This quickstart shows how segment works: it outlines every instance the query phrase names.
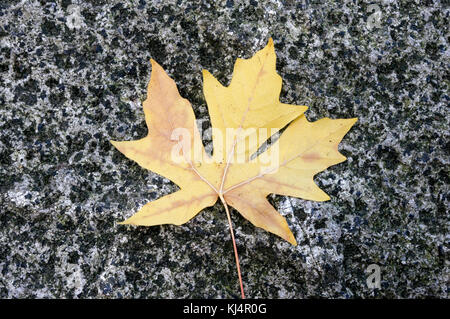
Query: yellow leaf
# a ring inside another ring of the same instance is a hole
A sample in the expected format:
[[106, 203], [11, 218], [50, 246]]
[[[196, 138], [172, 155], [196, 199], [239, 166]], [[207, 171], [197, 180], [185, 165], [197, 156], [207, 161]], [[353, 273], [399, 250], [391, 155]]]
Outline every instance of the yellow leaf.
[[[338, 145], [344, 136], [355, 122], [357, 118], [334, 120], [326, 118], [310, 123], [303, 114], [308, 107], [281, 103], [279, 99], [282, 81], [275, 68], [276, 59], [273, 42], [271, 38], [266, 47], [247, 60], [237, 58], [230, 86], [224, 87], [207, 71], [203, 71], [205, 95], [213, 129], [219, 134], [213, 135], [214, 158], [207, 155], [203, 148], [192, 108], [189, 101], [181, 97], [174, 82], [155, 61], [151, 60], [152, 74], [146, 99], [143, 104], [148, 133], [147, 137], [134, 141], [120, 142], [110, 141], [118, 150], [141, 166], [168, 178], [179, 186], [181, 190], [143, 206], [137, 213], [122, 223], [147, 226], [165, 224], [179, 225], [185, 223], [206, 207], [214, 205], [218, 198], [234, 208], [253, 224], [277, 235], [295, 245], [296, 241], [285, 220], [269, 203], [266, 198], [271, 193], [318, 201], [325, 201], [331, 198], [313, 182], [314, 175], [346, 159], [338, 150]], [[279, 139], [266, 150], [254, 158], [250, 157], [271, 135], [288, 125]], [[272, 152], [276, 159], [275, 164], [263, 165], [260, 160]], [[234, 129], [233, 134], [227, 141], [227, 130]], [[271, 130], [264, 139], [261, 129]], [[183, 129], [186, 135], [173, 134], [179, 129]], [[180, 146], [182, 142], [187, 142], [188, 147]], [[178, 156], [178, 160], [174, 161], [174, 154]]]
[[[276, 59], [272, 38], [266, 47], [247, 60], [237, 58], [231, 82], [228, 87], [224, 87], [207, 71], [203, 71], [205, 96], [212, 124], [213, 150], [212, 158], [205, 152], [190, 103], [180, 96], [175, 83], [155, 61], [151, 60], [152, 72], [146, 99], [143, 104], [148, 133], [146, 137], [137, 141], [111, 142], [119, 151], [143, 167], [168, 178], [179, 186], [180, 190], [143, 206], [137, 213], [122, 223], [147, 226], [166, 224], [180, 225], [187, 222], [206, 207], [214, 205], [219, 197], [225, 208], [233, 243], [242, 296], [245, 298], [236, 245], [228, 205], [232, 206], [245, 218], [255, 225], [279, 236], [294, 245], [298, 244], [284, 219], [265, 198], [272, 193], [319, 201], [330, 200], [329, 196], [313, 182], [314, 175], [346, 159], [338, 150], [339, 143], [355, 122], [357, 118], [333, 120], [328, 118], [310, 123], [303, 114], [308, 107], [281, 103], [279, 99], [282, 81], [275, 68]], [[278, 140], [268, 143], [268, 139], [287, 125], [286, 129]]]

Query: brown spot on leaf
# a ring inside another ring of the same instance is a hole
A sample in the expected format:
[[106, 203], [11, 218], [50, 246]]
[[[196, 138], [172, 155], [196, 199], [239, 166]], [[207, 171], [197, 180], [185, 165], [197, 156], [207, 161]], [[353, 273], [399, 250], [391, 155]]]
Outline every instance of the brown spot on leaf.
[[309, 162], [313, 162], [319, 159], [320, 159], [320, 154], [316, 153], [310, 153], [303, 155], [302, 158], [304, 161]]

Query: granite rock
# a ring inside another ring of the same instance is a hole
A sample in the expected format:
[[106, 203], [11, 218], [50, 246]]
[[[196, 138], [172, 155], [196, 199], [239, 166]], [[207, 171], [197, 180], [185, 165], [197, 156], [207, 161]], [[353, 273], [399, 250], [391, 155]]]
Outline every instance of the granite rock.
[[[281, 102], [308, 105], [307, 119], [359, 117], [359, 121], [345, 137], [339, 149], [349, 159], [317, 175], [315, 180], [332, 198], [324, 203], [271, 195], [269, 200], [288, 220], [299, 244], [296, 248], [273, 235], [255, 227], [234, 211], [233, 216], [246, 294], [255, 298], [375, 298], [448, 297], [449, 256], [448, 215], [449, 187], [449, 8], [439, 1], [332, 1], [254, 0], [194, 1], [104, 0], [20, 1], [3, 0], [0, 4], [0, 298], [239, 298], [232, 245], [223, 208], [217, 203], [183, 226], [136, 227], [116, 225], [144, 204], [178, 189], [172, 182], [138, 166], [115, 150], [108, 140], [133, 140], [147, 135], [141, 104], [151, 72], [150, 57], [159, 62], [176, 82], [183, 97], [190, 99], [196, 116], [208, 129], [209, 119], [202, 91], [201, 69], [207, 69], [224, 84], [229, 83], [236, 57], [249, 58], [273, 37], [277, 54], [277, 70], [283, 79]], [[381, 282], [377, 288], [367, 286], [367, 267], [372, 264], [379, 265]]]

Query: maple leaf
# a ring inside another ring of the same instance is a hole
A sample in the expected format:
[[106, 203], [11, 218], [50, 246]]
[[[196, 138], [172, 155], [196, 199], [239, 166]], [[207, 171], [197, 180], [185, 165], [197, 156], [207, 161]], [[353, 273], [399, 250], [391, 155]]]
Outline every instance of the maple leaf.
[[[188, 221], [205, 208], [214, 205], [219, 198], [225, 207], [233, 243], [242, 296], [244, 296], [237, 252], [228, 205], [232, 206], [245, 218], [253, 224], [277, 235], [294, 245], [296, 241], [284, 217], [277, 212], [266, 198], [271, 193], [318, 201], [325, 201], [331, 198], [314, 183], [313, 176], [331, 166], [345, 161], [346, 157], [339, 153], [338, 146], [343, 137], [357, 120], [356, 118], [334, 120], [326, 118], [310, 123], [305, 116], [306, 106], [284, 104], [279, 101], [282, 79], [276, 72], [276, 58], [272, 38], [265, 47], [249, 59], [237, 59], [230, 85], [224, 88], [208, 71], [203, 70], [204, 91], [213, 130], [213, 156], [205, 153], [190, 102], [180, 96], [175, 83], [155, 61], [151, 59], [152, 71], [146, 99], [143, 104], [148, 135], [140, 140], [119, 142], [111, 141], [114, 146], [127, 157], [135, 161], [142, 167], [164, 176], [178, 185], [180, 190], [144, 205], [138, 212], [122, 223], [148, 226], [166, 224], [180, 225]], [[285, 130], [278, 139], [264, 149], [267, 139], [286, 126]], [[266, 165], [260, 160], [264, 157], [274, 160]], [[180, 129], [186, 134], [173, 134]], [[269, 129], [271, 134], [264, 134]]]

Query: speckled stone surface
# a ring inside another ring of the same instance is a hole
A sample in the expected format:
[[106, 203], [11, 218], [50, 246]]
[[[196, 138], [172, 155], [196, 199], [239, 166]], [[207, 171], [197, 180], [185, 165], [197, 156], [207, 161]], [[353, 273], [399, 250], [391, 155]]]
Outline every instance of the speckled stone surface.
[[[73, 1], [0, 1], [0, 298], [226, 298], [240, 297], [233, 252], [224, 211], [219, 202], [183, 226], [137, 227], [116, 225], [147, 202], [174, 191], [177, 187], [166, 179], [140, 167], [117, 152], [107, 140], [133, 140], [147, 135], [141, 104], [151, 72], [149, 58], [157, 60], [175, 80], [182, 95], [192, 102], [197, 119], [204, 119], [203, 128], [210, 126], [202, 89], [201, 69], [207, 69], [225, 85], [230, 81], [235, 58], [250, 57], [273, 37], [277, 54], [277, 70], [283, 79], [282, 102], [308, 105], [307, 117], [312, 121], [323, 117], [340, 118], [359, 117], [359, 121], [344, 138], [340, 149], [349, 159], [316, 176], [315, 181], [332, 197], [331, 201], [320, 203], [273, 195], [270, 202], [286, 217], [300, 245], [294, 247], [275, 236], [255, 227], [233, 210], [233, 216], [246, 294], [255, 298], [304, 298], [308, 297], [365, 298], [448, 297], [449, 255], [448, 209], [449, 191], [449, 8], [439, 1], [211, 1]], [[365, 270], [372, 263], [381, 266], [381, 288], [368, 288]]]

